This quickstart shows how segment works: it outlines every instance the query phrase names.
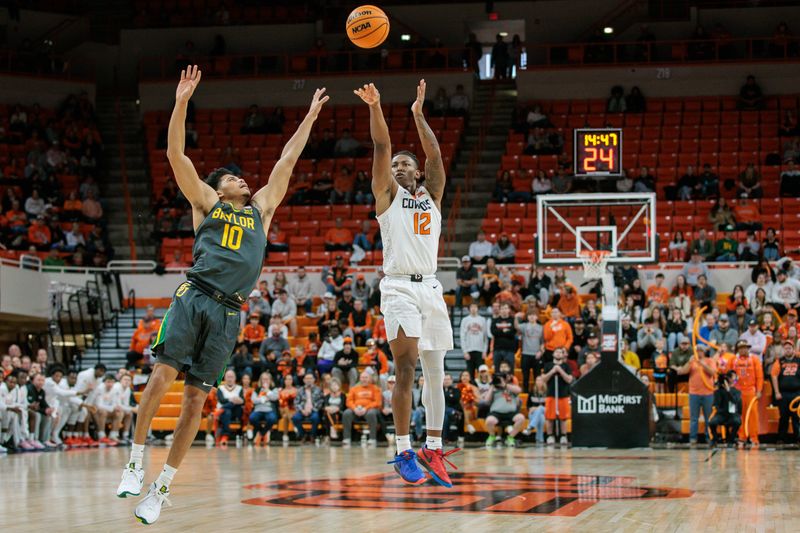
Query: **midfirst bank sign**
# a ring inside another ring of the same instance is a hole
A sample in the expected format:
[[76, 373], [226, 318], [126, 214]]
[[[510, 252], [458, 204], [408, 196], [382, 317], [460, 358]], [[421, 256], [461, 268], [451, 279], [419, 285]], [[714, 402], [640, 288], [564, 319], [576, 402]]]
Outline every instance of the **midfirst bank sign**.
[[576, 394], [577, 402], [577, 413], [582, 414], [625, 414], [625, 405], [634, 405], [638, 406], [642, 404], [645, 396], [639, 395], [609, 394], [597, 394], [593, 396], [586, 397]]

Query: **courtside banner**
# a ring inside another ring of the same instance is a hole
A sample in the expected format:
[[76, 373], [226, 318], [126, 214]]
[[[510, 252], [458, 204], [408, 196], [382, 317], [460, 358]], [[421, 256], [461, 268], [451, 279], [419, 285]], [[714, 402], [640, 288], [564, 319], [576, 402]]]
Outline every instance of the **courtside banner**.
[[649, 396], [647, 388], [629, 370], [616, 360], [605, 360], [571, 386], [572, 446], [623, 448], [644, 447], [649, 446]]

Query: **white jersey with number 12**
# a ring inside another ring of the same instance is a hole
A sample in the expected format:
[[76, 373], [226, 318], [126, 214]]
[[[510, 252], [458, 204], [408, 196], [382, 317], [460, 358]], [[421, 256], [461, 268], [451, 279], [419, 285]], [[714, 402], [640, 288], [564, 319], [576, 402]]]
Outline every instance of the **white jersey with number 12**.
[[431, 196], [424, 187], [419, 187], [414, 194], [401, 187], [398, 191], [389, 208], [377, 218], [380, 226], [383, 246], [383, 269], [386, 275], [434, 275], [437, 269], [438, 248], [441, 231], [441, 215]]

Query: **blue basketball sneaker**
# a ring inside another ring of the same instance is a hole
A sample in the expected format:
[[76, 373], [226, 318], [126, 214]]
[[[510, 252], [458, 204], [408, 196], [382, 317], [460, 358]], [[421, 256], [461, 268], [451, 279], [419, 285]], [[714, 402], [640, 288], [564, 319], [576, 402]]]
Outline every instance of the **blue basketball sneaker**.
[[416, 455], [412, 448], [397, 454], [393, 460], [386, 464], [393, 464], [396, 471], [404, 482], [411, 485], [419, 485], [426, 482], [427, 478], [417, 463]]

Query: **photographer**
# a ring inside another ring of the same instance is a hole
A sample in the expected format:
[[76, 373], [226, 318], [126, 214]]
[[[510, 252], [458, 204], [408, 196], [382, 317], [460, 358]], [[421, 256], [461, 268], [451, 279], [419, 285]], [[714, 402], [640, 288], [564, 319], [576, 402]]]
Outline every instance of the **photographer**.
[[714, 394], [714, 406], [716, 412], [709, 422], [712, 434], [712, 446], [718, 442], [717, 428], [720, 426], [726, 427], [726, 433], [729, 445], [733, 445], [742, 422], [742, 397], [740, 391], [734, 387], [737, 377], [736, 373], [731, 370], [726, 373], [722, 378], [717, 389]]
[[547, 385], [547, 394], [545, 402], [545, 408], [546, 430], [548, 435], [547, 445], [555, 445], [555, 436], [553, 430], [553, 421], [558, 420], [560, 424], [560, 445], [567, 445], [567, 421], [570, 417], [570, 385], [574, 379], [570, 371], [570, 367], [566, 361], [566, 350], [561, 348], [554, 351], [553, 356], [553, 362], [545, 363], [543, 378]]
[[525, 423], [525, 417], [520, 413], [521, 408], [519, 396], [521, 390], [519, 386], [513, 384], [511, 378], [514, 377], [503, 373], [497, 373], [493, 376], [491, 385], [482, 395], [481, 401], [489, 404], [489, 414], [486, 418], [485, 423], [489, 435], [486, 441], [486, 447], [492, 447], [496, 440], [495, 429], [499, 424], [501, 428], [513, 425], [512, 430], [508, 433], [505, 443], [507, 447], [516, 447], [515, 436], [522, 430]]

